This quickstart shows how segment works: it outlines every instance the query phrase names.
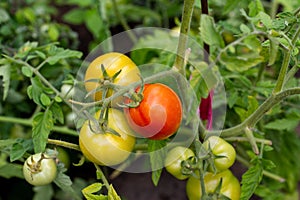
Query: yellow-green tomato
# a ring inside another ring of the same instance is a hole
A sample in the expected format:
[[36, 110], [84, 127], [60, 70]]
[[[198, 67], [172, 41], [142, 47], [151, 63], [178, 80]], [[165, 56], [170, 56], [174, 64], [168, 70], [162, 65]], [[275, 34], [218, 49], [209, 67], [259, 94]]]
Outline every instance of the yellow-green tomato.
[[215, 136], [210, 136], [203, 144], [206, 149], [208, 149], [210, 148], [215, 157], [214, 162], [215, 167], [218, 172], [224, 171], [225, 170], [232, 166], [234, 164], [236, 156], [236, 152], [232, 145], [223, 139], [219, 137]]
[[[230, 170], [226, 170], [216, 174], [209, 172], [206, 173], [204, 177], [205, 190], [207, 194], [213, 194], [220, 183], [220, 182], [222, 178], [222, 183], [220, 193], [225, 196], [231, 199], [232, 200], [239, 200], [240, 198], [241, 189], [240, 184], [238, 180], [232, 173]], [[187, 195], [189, 200], [200, 200], [202, 196], [202, 193], [200, 179], [197, 177], [191, 176], [188, 180], [186, 186], [186, 193]]]
[[[134, 147], [135, 143], [135, 139], [132, 131], [128, 125], [123, 113], [116, 109], [110, 108], [108, 111], [108, 128], [113, 130], [119, 134], [120, 136], [110, 133], [112, 132], [98, 133], [91, 131], [92, 122], [86, 121], [82, 127], [80, 131], [79, 138], [79, 142], [80, 148], [85, 157], [92, 162], [101, 165], [111, 166], [119, 164], [127, 159], [131, 153]], [[99, 112], [95, 115], [99, 118]]]
[[63, 163], [65, 168], [68, 169], [70, 166], [70, 158], [68, 153], [65, 149], [61, 147], [57, 147], [57, 151], [58, 153], [57, 158], [59, 162]]
[[190, 149], [182, 146], [177, 146], [169, 151], [166, 156], [165, 163], [165, 167], [168, 172], [176, 178], [180, 180], [183, 180], [188, 178], [190, 176], [182, 174], [182, 168], [181, 163], [189, 158], [194, 156], [194, 152]]
[[[115, 84], [121, 86], [125, 86], [140, 80], [140, 72], [138, 68], [135, 64], [130, 58], [123, 54], [115, 52], [110, 52], [112, 53], [107, 53], [100, 56], [93, 60], [89, 65], [85, 73], [85, 87], [88, 92], [97, 89], [102, 86], [104, 79], [104, 75], [100, 66], [103, 65], [106, 71], [109, 78], [111, 78], [121, 70], [121, 71], [115, 79], [110, 81]], [[102, 99], [102, 90], [98, 90], [93, 96], [97, 101]], [[107, 96], [109, 96], [112, 94], [112, 90], [109, 90]], [[119, 98], [113, 103], [117, 103], [123, 99]], [[100, 81], [94, 81], [98, 79]]]
[[39, 186], [46, 185], [50, 183], [56, 178], [57, 172], [57, 168], [56, 163], [54, 159], [49, 157], [46, 154], [38, 153], [28, 157], [23, 166], [23, 174], [26, 181], [31, 184], [35, 186]]

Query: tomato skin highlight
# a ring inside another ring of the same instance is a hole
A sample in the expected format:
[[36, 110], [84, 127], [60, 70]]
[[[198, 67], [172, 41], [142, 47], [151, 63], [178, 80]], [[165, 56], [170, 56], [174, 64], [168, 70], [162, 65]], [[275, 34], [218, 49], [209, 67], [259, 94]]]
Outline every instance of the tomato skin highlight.
[[[108, 127], [116, 131], [120, 136], [109, 133], [96, 133], [91, 130], [89, 123], [89, 120], [85, 122], [80, 131], [79, 138], [79, 145], [82, 152], [87, 159], [94, 163], [100, 165], [111, 166], [119, 164], [127, 159], [131, 153], [134, 147], [135, 143], [135, 139], [132, 135], [132, 131], [128, 125], [125, 118], [123, 113], [119, 110], [112, 108], [108, 110]], [[96, 113], [96, 117], [99, 117], [100, 112]]]
[[[123, 54], [115, 52], [111, 52], [102, 55], [93, 60], [89, 65], [85, 73], [84, 81], [85, 87], [88, 93], [89, 92], [98, 88], [102, 86], [100, 82], [90, 81], [88, 80], [96, 79], [103, 80], [104, 76], [101, 67], [103, 65], [109, 77], [111, 78], [117, 73], [121, 70], [119, 74], [113, 81], [114, 84], [121, 86], [126, 86], [132, 83], [140, 80], [140, 71], [133, 61], [130, 58]], [[91, 96], [95, 99], [94, 100], [98, 101], [102, 99], [102, 91], [98, 91]], [[112, 95], [113, 91], [109, 89], [107, 96], [108, 97]], [[116, 104], [122, 101], [122, 98], [119, 98], [113, 103]]]
[[[222, 184], [220, 192], [223, 196], [224, 195], [232, 200], [238, 200], [240, 199], [241, 189], [240, 184], [238, 180], [232, 173], [229, 169], [224, 171], [216, 174], [209, 172], [208, 172], [204, 175], [204, 179], [205, 189], [206, 193], [211, 194], [215, 191], [221, 180], [222, 178]], [[202, 192], [201, 188], [200, 179], [193, 176], [191, 176], [188, 180], [186, 186], [186, 193], [188, 197], [189, 200], [200, 200], [202, 196]]]
[[[156, 83], [152, 84], [145, 84], [143, 92], [143, 99], [137, 107], [131, 108], [125, 108], [124, 111], [129, 124], [135, 132], [146, 138], [157, 140], [162, 140], [167, 138], [173, 135], [178, 129], [180, 125], [182, 118], [182, 107], [180, 99], [177, 95], [172, 89], [165, 85], [160, 83]], [[136, 90], [139, 91], [139, 89]]]

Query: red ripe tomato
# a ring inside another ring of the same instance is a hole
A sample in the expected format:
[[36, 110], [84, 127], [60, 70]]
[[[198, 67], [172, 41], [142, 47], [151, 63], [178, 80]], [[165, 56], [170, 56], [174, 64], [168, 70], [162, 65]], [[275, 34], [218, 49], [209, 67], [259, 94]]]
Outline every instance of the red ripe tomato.
[[[129, 123], [133, 130], [142, 136], [150, 139], [157, 140], [161, 140], [165, 139], [169, 137], [175, 133], [179, 127], [182, 119], [182, 107], [181, 102], [179, 98], [175, 92], [169, 87], [163, 84], [156, 83], [154, 84], [145, 84], [143, 92], [143, 99], [137, 107], [131, 108], [125, 108], [126, 117]], [[138, 87], [137, 92], [140, 90]]]

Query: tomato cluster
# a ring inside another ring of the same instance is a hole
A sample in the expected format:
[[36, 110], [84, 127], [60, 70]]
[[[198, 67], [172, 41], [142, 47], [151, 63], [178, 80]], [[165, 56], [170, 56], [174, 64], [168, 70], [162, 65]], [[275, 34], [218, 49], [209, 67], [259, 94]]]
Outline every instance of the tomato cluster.
[[[180, 99], [174, 91], [168, 86], [159, 83], [145, 84], [141, 81], [141, 85], [128, 91], [127, 95], [114, 97], [106, 109], [107, 114], [101, 115], [99, 111], [93, 118], [96, 120], [88, 119], [81, 128], [79, 138], [79, 143], [81, 151], [87, 159], [97, 164], [102, 165], [111, 166], [119, 164], [127, 159], [133, 150], [137, 137], [142, 137], [154, 140], [163, 140], [168, 138], [176, 132], [180, 125], [182, 117], [182, 108]], [[100, 101], [113, 95], [116, 91], [141, 80], [139, 69], [131, 59], [121, 53], [112, 52], [100, 56], [91, 62], [86, 70], [84, 82], [87, 93], [96, 101]], [[137, 96], [141, 98], [132, 98]], [[130, 106], [135, 103], [135, 106]]]
[[[84, 123], [80, 130], [79, 139], [79, 145], [82, 152], [87, 159], [92, 162], [99, 165], [112, 166], [117, 165], [125, 161], [130, 155], [134, 148], [136, 141], [140, 137], [152, 140], [165, 140], [175, 134], [179, 128], [182, 120], [183, 111], [181, 101], [177, 94], [168, 86], [161, 83], [144, 84], [141, 80], [139, 68], [126, 56], [122, 54], [113, 52], [98, 57], [90, 63], [86, 71], [84, 83], [87, 93], [96, 101], [100, 101], [113, 95], [119, 90], [131, 85], [127, 90], [123, 96], [114, 96], [112, 101]], [[206, 193], [209, 195], [215, 195], [224, 196], [234, 200], [239, 199], [240, 191], [240, 185], [238, 179], [233, 175], [229, 169], [234, 163], [236, 155], [235, 149], [230, 144], [220, 137], [212, 136], [207, 138], [203, 144], [204, 149], [207, 153], [207, 157], [204, 161], [206, 167], [202, 174]], [[202, 197], [202, 192], [199, 175], [199, 159], [192, 149], [181, 146], [177, 146], [167, 152], [165, 160], [165, 169], [172, 175], [179, 180], [183, 180], [187, 179], [186, 189], [187, 195], [190, 200], [199, 199]], [[140, 85], [136, 88], [132, 85], [140, 80]]]
[[[221, 187], [219, 192], [218, 195], [218, 200], [220, 196], [226, 196], [226, 197], [231, 199], [232, 200], [239, 200], [240, 198], [240, 184], [238, 180], [232, 173], [229, 169], [226, 170], [215, 174], [211, 172], [207, 172], [204, 176], [204, 178], [205, 190], [207, 194], [212, 194], [218, 192], [217, 189], [221, 183]], [[186, 192], [189, 199], [190, 200], [197, 200], [201, 199], [202, 195], [202, 192], [201, 185], [199, 177], [197, 177], [191, 176], [188, 180], [186, 186]]]
[[[236, 155], [235, 149], [230, 144], [220, 137], [212, 136], [207, 138], [203, 144], [204, 149], [207, 151], [207, 158], [203, 160], [208, 166], [203, 175], [205, 190], [208, 195], [216, 195], [218, 200], [220, 196], [224, 196], [233, 200], [238, 200], [240, 196], [240, 184], [238, 180], [229, 169], [234, 163]], [[177, 179], [182, 180], [188, 179], [186, 186], [186, 192], [189, 200], [200, 200], [202, 196], [201, 181], [200, 183], [199, 169], [201, 166], [197, 164], [197, 157], [191, 149], [185, 147], [177, 146], [169, 151], [166, 156], [165, 165], [166, 170]]]

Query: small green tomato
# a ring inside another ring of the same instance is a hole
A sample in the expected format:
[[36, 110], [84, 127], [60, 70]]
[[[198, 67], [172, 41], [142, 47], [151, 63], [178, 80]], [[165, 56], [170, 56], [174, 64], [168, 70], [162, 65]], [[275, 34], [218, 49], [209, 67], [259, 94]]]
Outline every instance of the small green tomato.
[[28, 157], [23, 166], [23, 172], [25, 180], [29, 183], [35, 186], [37, 186], [46, 185], [50, 183], [56, 178], [57, 172], [57, 167], [54, 159], [50, 157], [43, 153], [38, 153]]

